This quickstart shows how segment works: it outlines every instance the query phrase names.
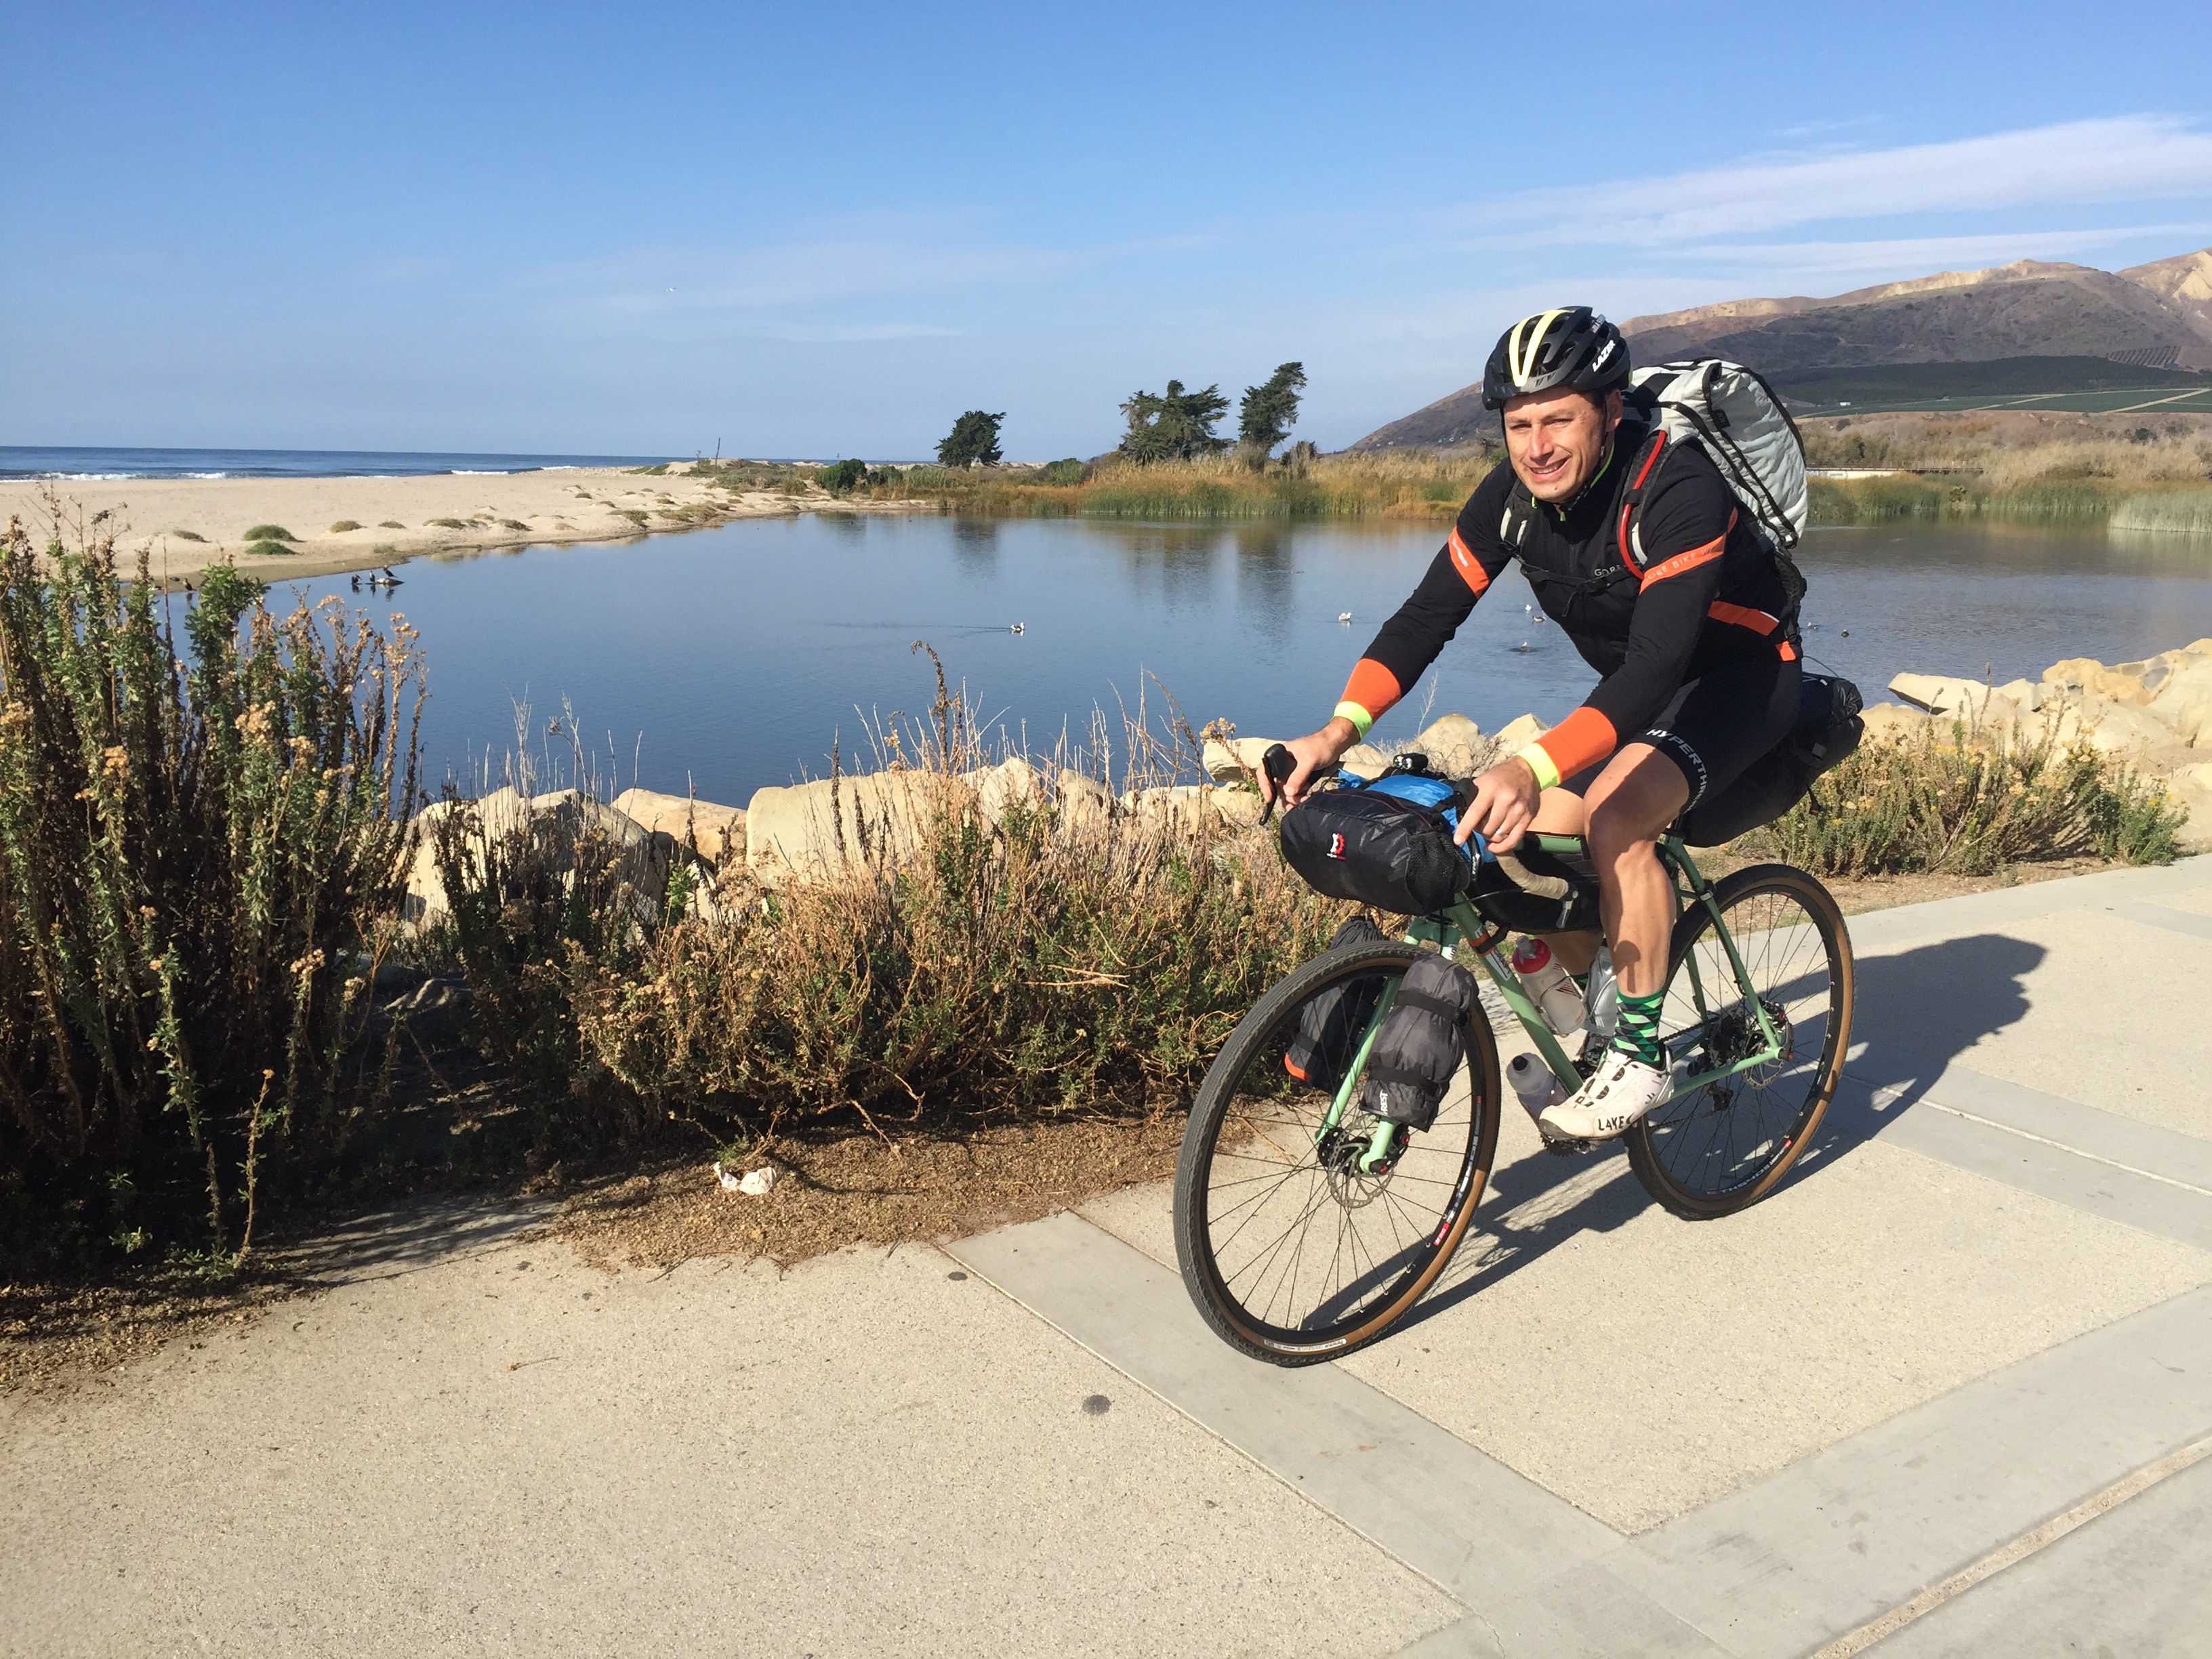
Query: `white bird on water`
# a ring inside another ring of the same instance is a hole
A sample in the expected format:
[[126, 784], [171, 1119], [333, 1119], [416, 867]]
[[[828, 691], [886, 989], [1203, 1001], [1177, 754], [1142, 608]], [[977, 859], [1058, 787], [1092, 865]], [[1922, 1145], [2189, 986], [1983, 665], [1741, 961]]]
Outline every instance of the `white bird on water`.
[[1021, 635], [1025, 631], [1024, 623], [1018, 622], [1011, 625], [1011, 632], [1015, 635]]
[[1348, 610], [1340, 613], [1338, 619], [1340, 623], [1349, 624], [1353, 619], [1353, 613]]

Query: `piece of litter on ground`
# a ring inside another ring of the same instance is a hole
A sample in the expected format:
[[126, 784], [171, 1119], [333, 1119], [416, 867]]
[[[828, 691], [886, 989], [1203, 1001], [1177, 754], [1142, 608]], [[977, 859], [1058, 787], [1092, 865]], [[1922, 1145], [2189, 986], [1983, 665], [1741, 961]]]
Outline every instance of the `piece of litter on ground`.
[[713, 1164], [713, 1170], [723, 1191], [738, 1191], [741, 1186], [741, 1179], [736, 1173], [726, 1170], [719, 1159]]
[[748, 1195], [764, 1195], [771, 1190], [779, 1177], [779, 1170], [773, 1164], [765, 1164], [744, 1174], [738, 1184], [739, 1190]]

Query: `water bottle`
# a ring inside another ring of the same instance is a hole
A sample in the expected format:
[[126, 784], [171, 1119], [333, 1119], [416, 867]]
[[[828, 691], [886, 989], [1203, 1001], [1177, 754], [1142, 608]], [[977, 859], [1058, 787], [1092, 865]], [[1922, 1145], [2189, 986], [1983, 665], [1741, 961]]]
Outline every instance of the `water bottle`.
[[1558, 963], [1547, 942], [1534, 936], [1522, 938], [1512, 954], [1511, 963], [1525, 991], [1553, 1030], [1564, 1036], [1581, 1028], [1586, 1018], [1581, 991], [1567, 971]]
[[1516, 1056], [1507, 1066], [1507, 1079], [1531, 1118], [1537, 1118], [1547, 1107], [1559, 1103], [1566, 1098], [1565, 1090], [1540, 1057], [1530, 1052]]
[[1601, 1044], [1610, 1042], [1618, 1024], [1619, 988], [1608, 948], [1600, 947], [1587, 978], [1584, 1002], [1590, 1042]]

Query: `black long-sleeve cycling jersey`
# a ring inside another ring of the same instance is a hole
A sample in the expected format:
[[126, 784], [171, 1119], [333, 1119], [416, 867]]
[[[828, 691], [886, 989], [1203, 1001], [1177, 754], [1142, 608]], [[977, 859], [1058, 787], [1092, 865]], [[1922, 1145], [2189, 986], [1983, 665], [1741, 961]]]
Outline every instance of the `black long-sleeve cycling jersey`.
[[[1649, 428], [1632, 416], [1620, 426], [1600, 472], [1565, 510], [1533, 501], [1504, 459], [1477, 486], [1422, 581], [1381, 629], [1354, 670], [1338, 708], [1362, 733], [1415, 684], [1509, 562], [1518, 556], [1542, 606], [1602, 678], [1583, 706], [1522, 753], [1547, 787], [1603, 760], [1638, 733], [1685, 681], [1759, 653], [1795, 657], [1788, 595], [1769, 553], [1717, 468], [1694, 441], [1644, 448]], [[1641, 488], [1641, 515], [1630, 513]]]

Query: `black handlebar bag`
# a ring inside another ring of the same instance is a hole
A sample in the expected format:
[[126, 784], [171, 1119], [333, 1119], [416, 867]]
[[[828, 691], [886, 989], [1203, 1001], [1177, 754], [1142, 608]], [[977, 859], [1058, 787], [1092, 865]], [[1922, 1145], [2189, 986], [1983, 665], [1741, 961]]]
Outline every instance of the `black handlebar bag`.
[[[1336, 788], [1310, 798], [1282, 818], [1280, 837], [1284, 857], [1310, 885], [1324, 895], [1365, 904], [1390, 914], [1419, 916], [1449, 907], [1467, 888], [1474, 875], [1469, 858], [1453, 841], [1454, 821], [1442, 807], [1455, 798], [1449, 785], [1436, 779], [1387, 777], [1370, 786]], [[1425, 787], [1400, 793], [1400, 787], [1414, 783]], [[1412, 797], [1430, 796], [1436, 804]]]

